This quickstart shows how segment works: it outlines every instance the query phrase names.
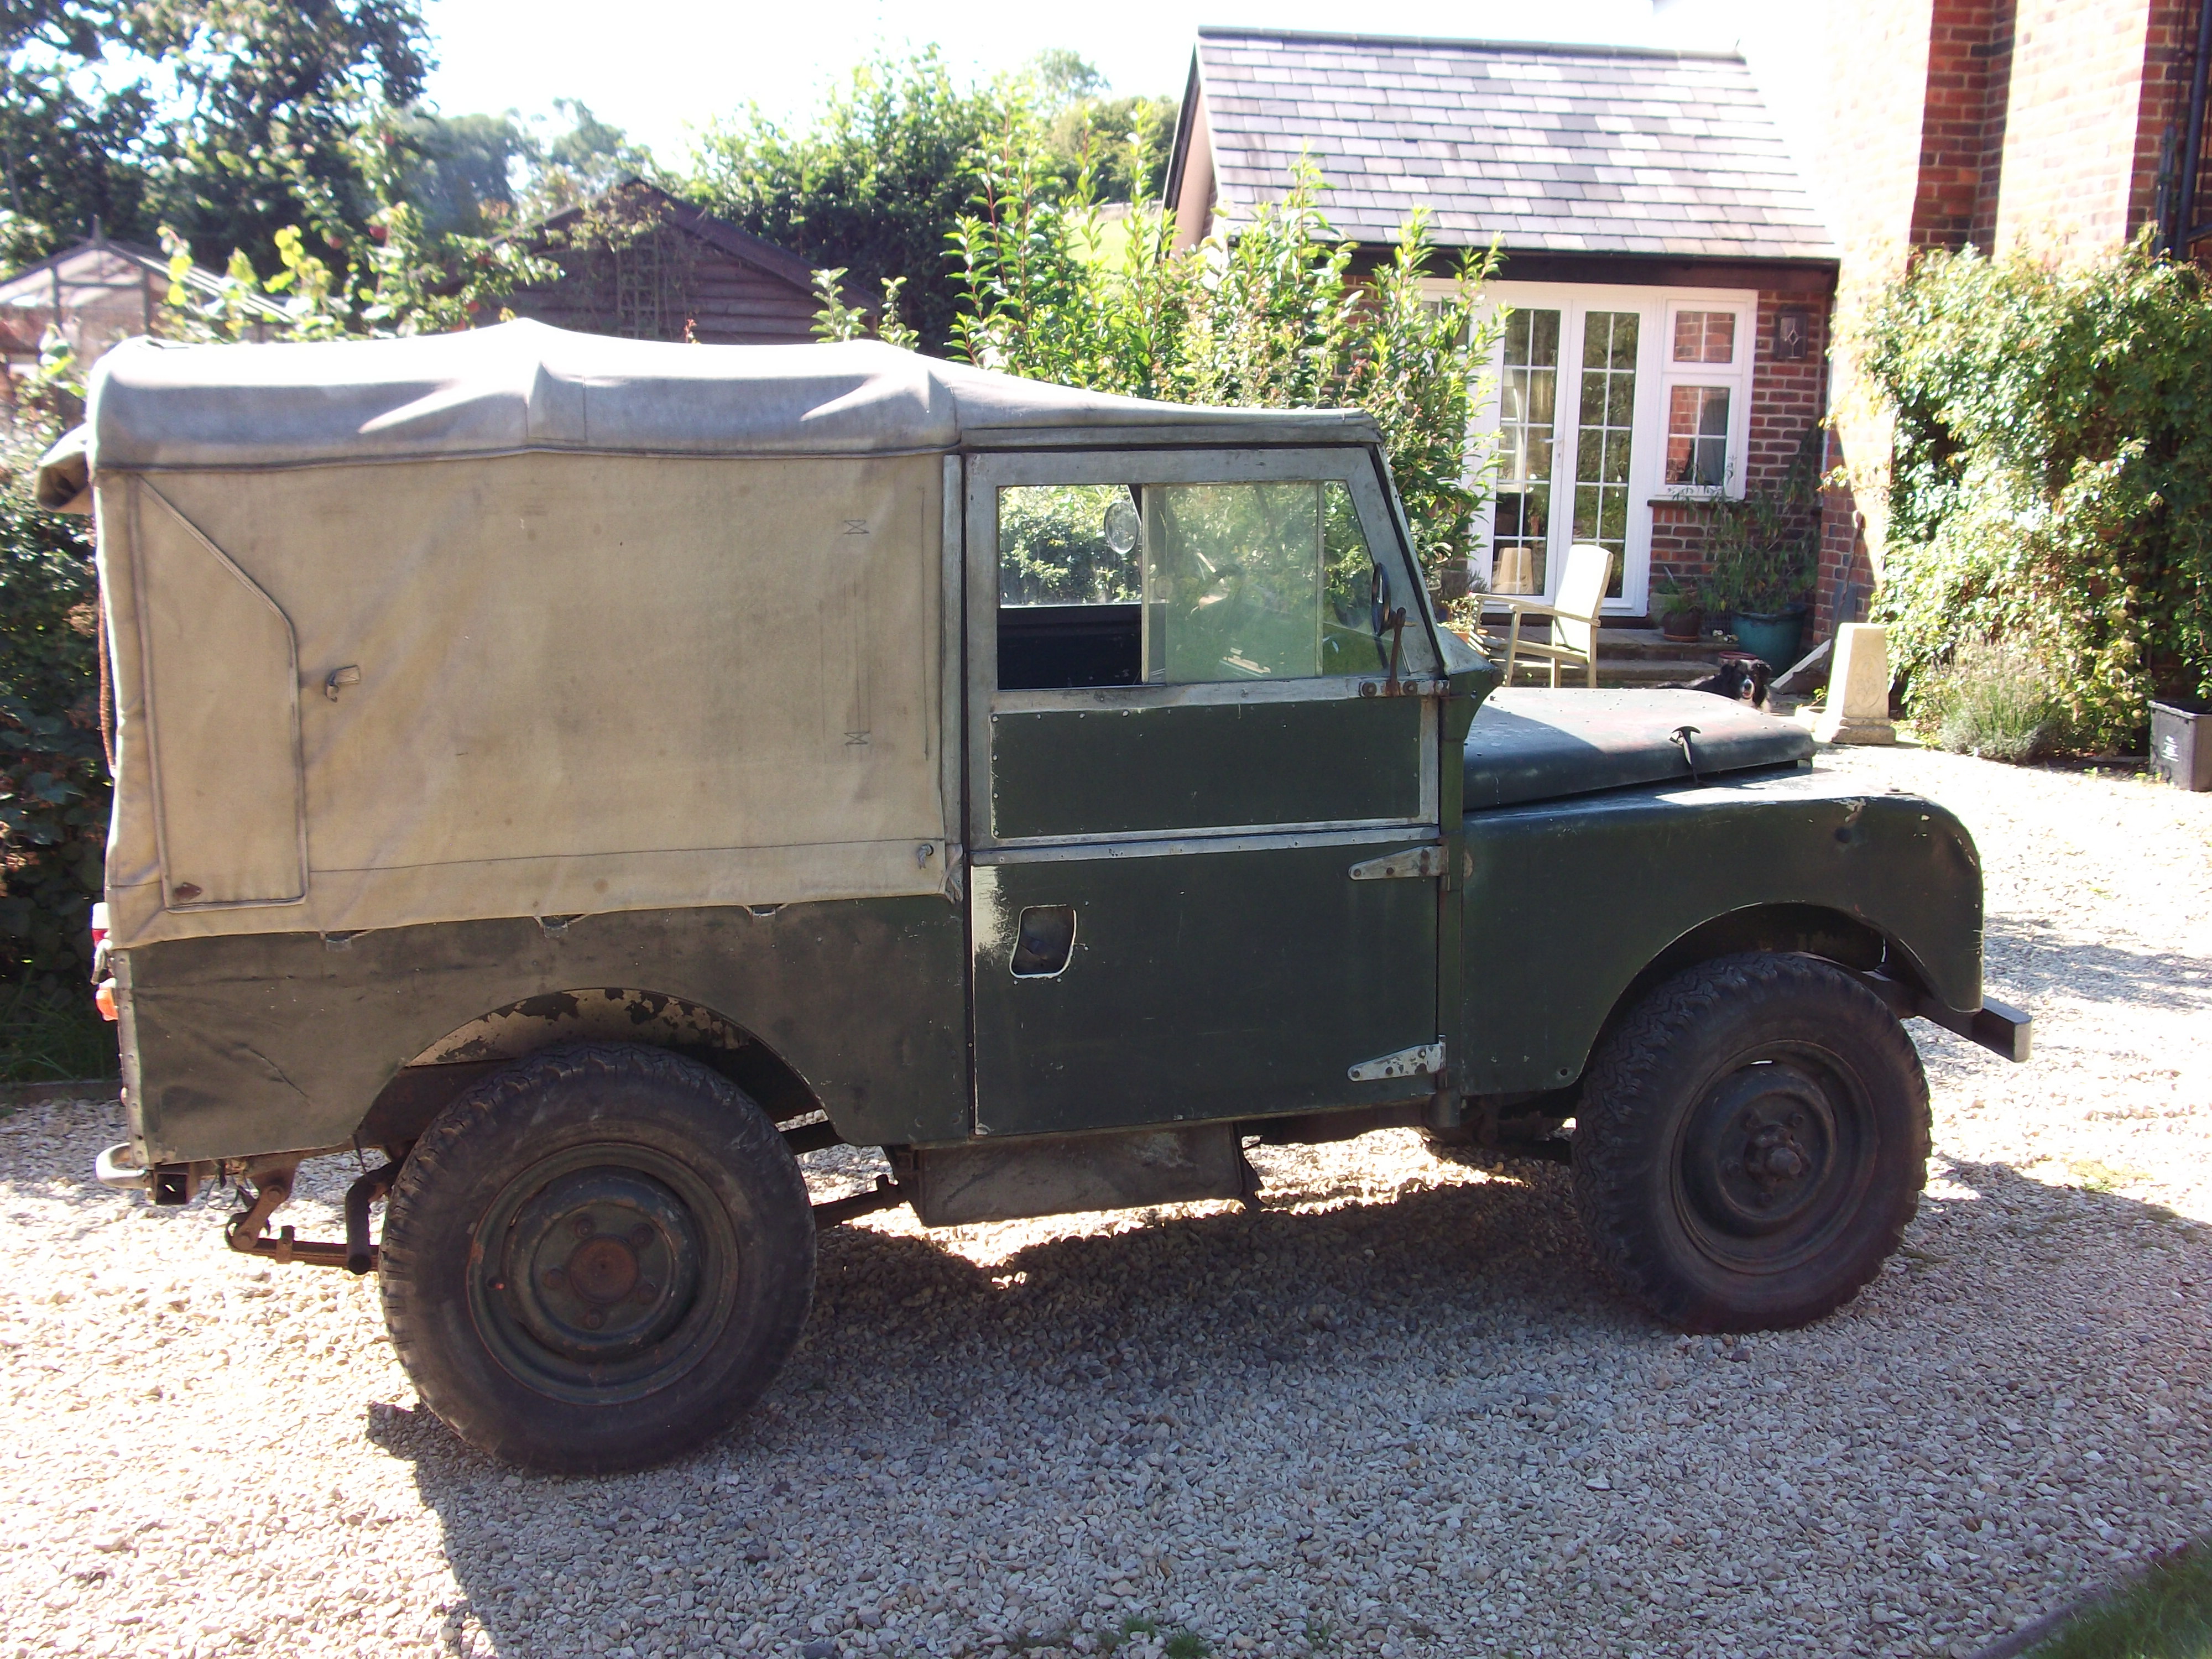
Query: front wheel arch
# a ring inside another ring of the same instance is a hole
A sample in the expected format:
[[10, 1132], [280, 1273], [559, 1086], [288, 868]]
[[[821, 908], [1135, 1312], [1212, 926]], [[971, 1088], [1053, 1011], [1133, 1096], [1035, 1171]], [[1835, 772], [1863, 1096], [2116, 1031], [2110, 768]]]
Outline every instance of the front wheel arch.
[[1929, 976], [1904, 943], [1863, 920], [1829, 907], [1802, 903], [1778, 903], [1751, 906], [1715, 916], [1686, 932], [1657, 954], [1621, 991], [1598, 1029], [1583, 1073], [1621, 1020], [1658, 986], [1693, 968], [1729, 957], [1755, 953], [1799, 955], [1816, 958], [1859, 974], [1880, 971], [1917, 994], [1928, 990]]

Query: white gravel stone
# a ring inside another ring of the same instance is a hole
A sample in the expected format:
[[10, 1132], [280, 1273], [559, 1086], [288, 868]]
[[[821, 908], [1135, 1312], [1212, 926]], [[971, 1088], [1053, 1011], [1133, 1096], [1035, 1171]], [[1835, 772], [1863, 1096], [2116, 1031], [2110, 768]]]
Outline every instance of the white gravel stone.
[[[157, 1212], [91, 1184], [92, 1158], [120, 1128], [112, 1101], [22, 1107], [0, 1123], [0, 1373], [11, 1431], [0, 1451], [0, 1655], [902, 1656], [1102, 1651], [1130, 1619], [1158, 1629], [1122, 1651], [1151, 1659], [1178, 1628], [1258, 1656], [1963, 1654], [2152, 1552], [2208, 1529], [2212, 1405], [2212, 803], [2125, 776], [2028, 771], [1906, 750], [1823, 754], [1824, 766], [1943, 799], [1975, 829], [1988, 870], [1991, 990], [2036, 1012], [2038, 1059], [2019, 1069], [1916, 1024], [1936, 1091], [1937, 1162], [1906, 1252], [1856, 1304], [1814, 1329], [1726, 1341], [1667, 1334], [1595, 1282], [1557, 1167], [1437, 1160], [1411, 1133], [1256, 1155], [1269, 1194], [1263, 1214], [1209, 1205], [925, 1233], [904, 1216], [878, 1215], [825, 1237], [817, 1309], [804, 1346], [764, 1406], [735, 1433], [683, 1465], [623, 1479], [566, 1481], [514, 1474], [473, 1455], [415, 1405], [362, 1280], [233, 1256], [220, 1243], [221, 1196]], [[343, 1170], [309, 1170], [293, 1224], [334, 1237]], [[823, 1194], [864, 1184], [878, 1163], [847, 1149], [809, 1160]]]

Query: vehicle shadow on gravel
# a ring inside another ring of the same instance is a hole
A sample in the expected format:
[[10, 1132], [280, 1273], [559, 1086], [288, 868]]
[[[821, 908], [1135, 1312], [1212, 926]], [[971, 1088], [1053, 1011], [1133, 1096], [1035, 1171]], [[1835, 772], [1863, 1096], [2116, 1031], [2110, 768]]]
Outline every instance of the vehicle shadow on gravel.
[[[809, 1335], [763, 1407], [719, 1443], [672, 1468], [592, 1481], [513, 1477], [462, 1447], [427, 1413], [371, 1407], [369, 1438], [410, 1464], [423, 1500], [439, 1514], [464, 1606], [502, 1655], [570, 1650], [572, 1634], [521, 1601], [548, 1539], [594, 1575], [721, 1574], [738, 1632], [757, 1613], [776, 1643], [808, 1640], [807, 1609], [848, 1605], [878, 1578], [844, 1540], [865, 1536], [888, 1583], [974, 1547], [958, 1522], [942, 1534], [917, 1516], [942, 1510], [1007, 1534], [1066, 1512], [1067, 1490], [1030, 1452], [1038, 1428], [1103, 1436], [1109, 1422], [1140, 1455], [1158, 1422], [1203, 1425], [1230, 1449], [1222, 1475], [1255, 1501], [1297, 1504], [1274, 1417], [1321, 1395], [1370, 1399], [1404, 1425], [1469, 1430], [1462, 1478], [1503, 1486], [1572, 1443], [1638, 1486], [1651, 1514], [1709, 1505], [1711, 1474], [1680, 1457], [1771, 1420], [1775, 1382], [1876, 1396], [1882, 1428], [1861, 1462], [1820, 1434], [1772, 1455], [1772, 1474], [1812, 1489], [1838, 1484], [1869, 1515], [1891, 1509], [1890, 1451], [2064, 1483], [2070, 1499], [2160, 1546], [2206, 1524], [2204, 1511], [2119, 1441], [2100, 1439], [2102, 1408], [2164, 1376], [2204, 1380], [2208, 1328], [2203, 1300], [2179, 1304], [2141, 1271], [2153, 1243], [2212, 1268], [2203, 1232], [2160, 1209], [2108, 1193], [2045, 1185], [2000, 1164], [1950, 1164], [1946, 1195], [1925, 1200], [1904, 1253], [1855, 1305], [1810, 1330], [1729, 1341], [1674, 1340], [1601, 1285], [1574, 1223], [1565, 1169], [1462, 1158], [1490, 1177], [1379, 1196], [1371, 1188], [1288, 1191], [1261, 1212], [1152, 1213], [1117, 1230], [1057, 1234], [994, 1251], [989, 1229], [944, 1236], [848, 1225], [826, 1235]], [[2055, 1522], [2008, 1559], [1997, 1531], [1966, 1533], [1964, 1509], [1900, 1556], [1868, 1559], [1962, 1632], [1994, 1630], [1990, 1598], [2016, 1593], [2038, 1610], [2099, 1571], [2096, 1537], [2052, 1553]], [[1632, 1454], [1569, 1396], [1558, 1421], [1510, 1403], [1537, 1378], [1618, 1366], [1616, 1411], [1659, 1422], [1688, 1365], [1720, 1409]], [[610, 1643], [645, 1653], [712, 1650], [732, 1639], [648, 1609]], [[1682, 1566], [1636, 1522], [1604, 1534], [1628, 1553], [1613, 1573]], [[1929, 1542], [1995, 1563], [1984, 1587], [1925, 1570], [1917, 1555]], [[1144, 1500], [1097, 1478], [1081, 1499], [1141, 1534]], [[1488, 1540], [1492, 1559], [1552, 1559], [1557, 1522]], [[811, 1587], [797, 1611], [771, 1612], [776, 1595], [750, 1564], [772, 1559]], [[1326, 1595], [1325, 1570], [1291, 1555], [1271, 1565], [1277, 1589]], [[1712, 1572], [1749, 1571], [1757, 1529], [1710, 1545]], [[2063, 1393], [2074, 1414], [2056, 1451], [2033, 1414]], [[1996, 1404], [1961, 1407], [1959, 1378], [1987, 1377]], [[2172, 1442], [2178, 1468], [2200, 1461]]]

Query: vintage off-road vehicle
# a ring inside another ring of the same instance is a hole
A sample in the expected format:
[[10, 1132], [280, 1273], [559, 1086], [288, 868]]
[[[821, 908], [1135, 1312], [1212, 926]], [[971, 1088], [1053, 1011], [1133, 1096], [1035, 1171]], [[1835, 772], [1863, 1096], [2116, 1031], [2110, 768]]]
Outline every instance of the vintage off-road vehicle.
[[[519, 323], [452, 337], [368, 343], [115, 349], [95, 375], [87, 427], [43, 468], [45, 499], [96, 512], [118, 753], [101, 955], [119, 1025], [131, 1140], [102, 1157], [100, 1178], [177, 1205], [218, 1179], [240, 1186], [234, 1249], [379, 1273], [391, 1334], [425, 1401], [468, 1440], [521, 1463], [586, 1471], [661, 1459], [714, 1434], [767, 1386], [807, 1316], [818, 1227], [898, 1203], [931, 1225], [1256, 1194], [1246, 1143], [1335, 1139], [1388, 1125], [1565, 1156], [1597, 1257], [1657, 1317], [1687, 1330], [1785, 1327], [1823, 1316], [1875, 1274], [1915, 1208], [1929, 1141], [1925, 1082], [1901, 1019], [1917, 1015], [2022, 1059], [2027, 1019], [1982, 997], [1980, 876], [1970, 837], [1942, 807], [1814, 775], [1797, 726], [1692, 692], [1496, 691], [1492, 665], [1431, 615], [1373, 424], [1358, 413], [1209, 411], [1083, 394], [864, 344], [742, 349], [599, 340]], [[344, 1243], [269, 1236], [303, 1158], [380, 1158], [349, 1189]], [[872, 1194], [811, 1206], [796, 1157], [839, 1141], [884, 1147], [893, 1171]]]

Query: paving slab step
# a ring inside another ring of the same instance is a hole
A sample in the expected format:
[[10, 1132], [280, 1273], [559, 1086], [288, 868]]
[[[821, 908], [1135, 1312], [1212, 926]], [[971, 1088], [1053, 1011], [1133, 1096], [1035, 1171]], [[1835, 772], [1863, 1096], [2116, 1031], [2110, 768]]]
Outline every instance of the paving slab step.
[[[1599, 687], [1649, 687], [1689, 684], [1711, 674], [1715, 664], [1703, 659], [1607, 659], [1601, 650], [1598, 664]], [[1549, 685], [1548, 665], [1523, 663], [1517, 667], [1514, 684], [1524, 687]], [[1584, 686], [1584, 675], [1579, 671], [1562, 670], [1562, 688]]]

